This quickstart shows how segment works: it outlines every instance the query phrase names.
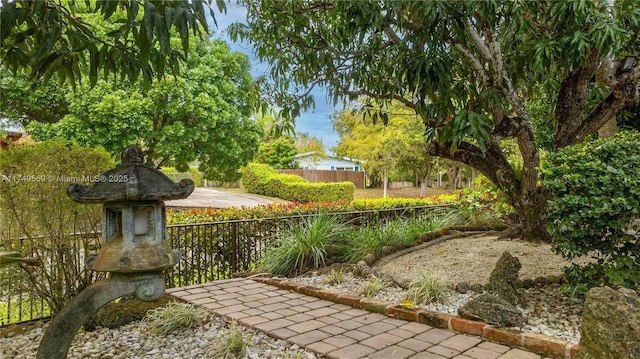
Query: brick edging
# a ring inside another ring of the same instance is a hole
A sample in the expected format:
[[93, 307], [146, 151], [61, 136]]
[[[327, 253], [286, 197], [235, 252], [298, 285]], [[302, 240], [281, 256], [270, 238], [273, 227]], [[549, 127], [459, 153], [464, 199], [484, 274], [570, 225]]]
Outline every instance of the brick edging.
[[532, 333], [491, 325], [487, 323], [469, 320], [442, 313], [396, 305], [386, 301], [358, 296], [331, 290], [327, 290], [274, 278], [270, 278], [270, 274], [261, 273], [246, 278], [284, 289], [350, 306], [355, 308], [383, 314], [400, 319], [422, 323], [438, 328], [445, 329], [476, 336], [494, 342], [525, 349], [558, 358], [574, 359], [580, 345], [573, 345], [568, 341], [550, 337], [540, 334]]

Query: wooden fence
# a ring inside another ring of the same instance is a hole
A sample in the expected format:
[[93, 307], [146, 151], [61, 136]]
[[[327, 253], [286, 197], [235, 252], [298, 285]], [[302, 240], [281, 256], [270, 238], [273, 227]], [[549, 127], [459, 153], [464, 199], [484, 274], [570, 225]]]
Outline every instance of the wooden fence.
[[[165, 272], [165, 281], [168, 288], [199, 284], [231, 277], [233, 273], [251, 271], [277, 233], [288, 227], [292, 221], [299, 220], [306, 216], [285, 217], [217, 222], [167, 226], [167, 239], [171, 248], [181, 251], [181, 258], [178, 264]], [[30, 292], [19, 292], [9, 277], [17, 268], [8, 266], [0, 270], [0, 286], [3, 286], [0, 298], [0, 312], [4, 313], [0, 319], [0, 327], [14, 323], [40, 319], [47, 316], [49, 311], [43, 299]], [[337, 213], [331, 214], [355, 225], [361, 225], [367, 223], [383, 223], [389, 219], [423, 216], [430, 218], [441, 218], [449, 214], [455, 207], [451, 205], [436, 205], [430, 206]], [[78, 258], [84, 258], [82, 246], [74, 246]], [[76, 266], [84, 266], [82, 259], [66, 264]]]
[[365, 188], [365, 172], [345, 171], [316, 170], [300, 169], [290, 169], [288, 170], [279, 170], [278, 173], [292, 174], [300, 176], [309, 182], [313, 183], [324, 182], [341, 182], [346, 181], [351, 182], [358, 188]]

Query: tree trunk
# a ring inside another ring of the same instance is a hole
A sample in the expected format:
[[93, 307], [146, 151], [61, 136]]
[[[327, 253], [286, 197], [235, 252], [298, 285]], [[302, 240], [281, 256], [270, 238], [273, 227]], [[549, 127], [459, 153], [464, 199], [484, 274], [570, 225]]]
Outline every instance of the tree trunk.
[[496, 185], [505, 195], [509, 204], [513, 206], [515, 215], [515, 223], [505, 235], [511, 237], [520, 237], [528, 241], [537, 242], [541, 241], [548, 242], [550, 237], [544, 226], [542, 215], [545, 211], [547, 201], [544, 193], [537, 187], [538, 175], [536, 168], [539, 164], [538, 153], [532, 141], [532, 136], [526, 136], [519, 140], [521, 154], [527, 159], [520, 176], [516, 174], [502, 152], [497, 141], [487, 143], [484, 153], [477, 147], [468, 143], [460, 143], [456, 151], [450, 152], [450, 144], [440, 144], [434, 141], [430, 147], [430, 154], [465, 163], [484, 175]]
[[385, 198], [387, 197], [388, 185], [388, 174], [387, 170], [384, 170], [383, 179], [383, 198]]
[[598, 131], [598, 138], [606, 138], [614, 136], [617, 132], [617, 124], [615, 116], [614, 116], [605, 123]]

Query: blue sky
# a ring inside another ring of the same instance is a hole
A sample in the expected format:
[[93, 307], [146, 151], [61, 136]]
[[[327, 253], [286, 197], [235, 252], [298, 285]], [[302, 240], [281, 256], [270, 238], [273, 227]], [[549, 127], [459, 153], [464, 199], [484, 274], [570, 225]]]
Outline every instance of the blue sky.
[[[334, 131], [331, 123], [330, 116], [336, 111], [342, 110], [340, 108], [336, 108], [328, 102], [325, 91], [321, 88], [316, 87], [312, 93], [315, 100], [315, 109], [301, 114], [296, 120], [296, 133], [304, 132], [321, 139], [327, 151], [331, 152], [331, 148], [336, 146], [339, 139], [338, 134]], [[252, 49], [246, 44], [235, 43], [230, 40], [225, 30], [232, 23], [239, 21], [244, 21], [246, 17], [246, 11], [243, 7], [239, 7], [234, 3], [227, 2], [227, 10], [226, 14], [221, 14], [216, 10], [216, 19], [218, 26], [217, 30], [210, 20], [211, 27], [214, 31], [214, 37], [222, 39], [228, 43], [232, 51], [243, 53], [249, 56], [250, 62], [252, 67], [251, 72], [254, 77], [265, 75], [267, 70], [267, 64], [259, 62], [252, 52]]]

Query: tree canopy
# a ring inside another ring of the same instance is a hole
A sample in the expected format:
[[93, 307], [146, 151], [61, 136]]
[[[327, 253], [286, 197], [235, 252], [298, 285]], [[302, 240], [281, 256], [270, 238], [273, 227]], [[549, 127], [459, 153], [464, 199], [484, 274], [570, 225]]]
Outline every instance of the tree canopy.
[[383, 184], [384, 192], [386, 197], [388, 181], [392, 174], [398, 170], [401, 165], [412, 161], [414, 166], [425, 166], [425, 158], [429, 157], [426, 150], [424, 135], [424, 126], [418, 116], [411, 110], [396, 102], [385, 113], [387, 120], [385, 125], [380, 121], [375, 122], [371, 117], [364, 116], [361, 111], [347, 110], [337, 114], [333, 119], [333, 125], [340, 136], [340, 140], [335, 150], [337, 155], [353, 158], [363, 162], [362, 165], [370, 176], [376, 177]]
[[[513, 206], [524, 236], [531, 239], [548, 239], [540, 214], [544, 212], [546, 198], [538, 188], [540, 156], [536, 143], [537, 130], [534, 124], [549, 127], [552, 151], [582, 141], [638, 98], [640, 67], [635, 60], [640, 46], [640, 4], [634, 0], [605, 1], [446, 1], [436, 0], [414, 1], [314, 1], [292, 0], [276, 2], [265, 0], [243, 0], [248, 12], [247, 24], [237, 24], [230, 30], [233, 35], [252, 44], [258, 57], [271, 65], [270, 76], [277, 90], [288, 91], [321, 85], [326, 87], [334, 101], [350, 101], [360, 98], [385, 102], [395, 100], [414, 110], [425, 124], [430, 153], [470, 165], [486, 176], [500, 188]], [[512, 166], [503, 153], [501, 143], [507, 139], [516, 140], [522, 160], [520, 167]], [[539, 121], [537, 112], [530, 111], [529, 102], [544, 99], [553, 114]]]
[[[186, 1], [176, 0], [119, 0], [101, 1], [14, 0], [2, 2], [0, 9], [0, 57], [3, 67], [15, 71], [28, 68], [32, 79], [43, 78], [48, 79], [55, 74], [60, 82], [68, 80], [72, 83], [87, 76], [91, 84], [95, 84], [100, 76], [116, 75], [123, 79], [136, 80], [141, 73], [147, 82], [164, 76], [165, 72], [178, 73], [180, 60], [186, 57], [192, 35], [208, 34], [209, 30], [206, 18], [207, 8], [211, 17], [216, 21], [211, 5], [213, 0]], [[117, 27], [102, 35], [84, 17], [89, 13], [99, 14], [103, 19], [118, 18]], [[176, 47], [170, 40], [173, 30], [179, 34], [181, 46]], [[226, 11], [224, 0], [215, 0], [219, 11]]]
[[221, 41], [198, 40], [192, 43], [187, 63], [182, 66], [180, 75], [165, 78], [152, 84], [148, 88], [139, 81], [132, 84], [114, 84], [100, 79], [93, 88], [85, 82], [74, 92], [67, 88], [68, 114], [54, 124], [44, 124], [33, 120], [25, 127], [36, 139], [61, 138], [92, 147], [102, 147], [117, 157], [126, 145], [137, 142], [141, 145], [150, 164], [172, 166], [185, 171], [190, 163], [196, 161], [206, 178], [220, 180], [234, 180], [239, 176], [237, 169], [251, 160], [256, 153], [262, 129], [251, 117], [248, 89], [252, 83], [247, 56], [237, 53], [231, 53], [227, 45]]

